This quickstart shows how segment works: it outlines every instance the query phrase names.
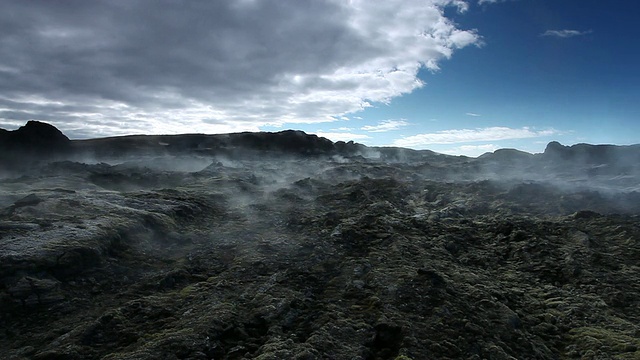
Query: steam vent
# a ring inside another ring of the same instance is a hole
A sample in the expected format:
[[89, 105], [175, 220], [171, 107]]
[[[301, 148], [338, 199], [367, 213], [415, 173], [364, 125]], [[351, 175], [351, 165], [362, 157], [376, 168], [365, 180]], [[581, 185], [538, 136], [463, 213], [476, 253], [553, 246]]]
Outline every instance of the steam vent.
[[131, 136], [72, 141], [50, 124], [32, 121], [15, 131], [0, 130], [0, 359], [61, 359], [368, 359], [640, 359], [640, 146], [582, 145], [566, 146], [552, 141], [540, 155], [505, 149], [472, 158], [398, 148], [369, 147], [352, 142], [335, 142], [299, 131], [213, 135]]

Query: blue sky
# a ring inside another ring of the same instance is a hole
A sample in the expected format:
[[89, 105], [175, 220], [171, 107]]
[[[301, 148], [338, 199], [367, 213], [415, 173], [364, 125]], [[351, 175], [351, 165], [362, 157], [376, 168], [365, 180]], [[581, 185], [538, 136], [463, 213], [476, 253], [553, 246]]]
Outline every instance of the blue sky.
[[[454, 154], [478, 155], [498, 148], [511, 147], [531, 152], [542, 152], [549, 141], [558, 140], [565, 144], [593, 143], [631, 144], [640, 142], [640, 33], [636, 17], [640, 12], [640, 2], [630, 1], [558, 0], [514, 0], [493, 4], [474, 4], [463, 14], [450, 13], [461, 28], [478, 29], [484, 45], [460, 50], [442, 64], [439, 72], [422, 70], [419, 75], [427, 85], [409, 94], [394, 99], [388, 104], [378, 104], [358, 114], [363, 120], [347, 122], [342, 126], [308, 126], [303, 129], [313, 132], [333, 132], [338, 129], [362, 136], [358, 141], [368, 144], [383, 145], [406, 144], [397, 140], [418, 135], [465, 130], [478, 132], [477, 141], [458, 141], [472, 137], [473, 133], [454, 133], [441, 139], [447, 144], [435, 144], [428, 135], [423, 143], [418, 139], [409, 146]], [[396, 122], [397, 130], [372, 134], [362, 129], [371, 123], [381, 124], [386, 122], [389, 126]], [[503, 130], [530, 128], [530, 133]]]
[[540, 153], [552, 139], [569, 145], [581, 142], [623, 144], [640, 143], [640, 45], [640, 28], [636, 24], [640, 3], [632, 0], [601, 1], [587, 0], [246, 0], [176, 2], [171, 0], [35, 2], [0, 2], [0, 128], [14, 129], [33, 119], [52, 123], [73, 139], [131, 134], [213, 133], [299, 129], [335, 140], [351, 140], [373, 146], [398, 146], [473, 156], [505, 147]]

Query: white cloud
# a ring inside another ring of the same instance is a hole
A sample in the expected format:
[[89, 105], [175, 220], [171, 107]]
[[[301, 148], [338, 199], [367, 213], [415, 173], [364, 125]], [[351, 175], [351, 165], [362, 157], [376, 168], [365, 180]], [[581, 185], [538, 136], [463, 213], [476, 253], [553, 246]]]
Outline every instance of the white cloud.
[[483, 145], [464, 145], [452, 148], [442, 150], [438, 150], [438, 152], [451, 155], [462, 155], [472, 157], [476, 157], [488, 152], [493, 152], [499, 149], [498, 145], [492, 144], [485, 144]]
[[469, 5], [466, 1], [462, 0], [453, 0], [452, 3], [452, 4], [458, 8], [458, 12], [460, 13], [464, 13], [469, 10]]
[[378, 123], [378, 125], [369, 125], [361, 127], [361, 130], [372, 132], [384, 132], [397, 130], [410, 124], [404, 119], [396, 120], [390, 119], [388, 120], [384, 120]]
[[546, 36], [562, 38], [568, 38], [578, 36], [586, 35], [592, 33], [591, 29], [587, 31], [569, 30], [548, 30], [541, 34], [541, 36]]
[[528, 127], [517, 129], [505, 127], [489, 127], [487, 128], [452, 130], [448, 130], [431, 133], [420, 134], [397, 139], [392, 143], [396, 146], [413, 148], [417, 148], [435, 144], [450, 144], [471, 142], [484, 141], [495, 141], [513, 139], [532, 138], [553, 135], [558, 133], [555, 129], [541, 130], [534, 130]]
[[[481, 45], [481, 39], [475, 31], [461, 29], [444, 15], [443, 7], [454, 6], [461, 12], [467, 11], [467, 3], [460, 0], [399, 0], [377, 1], [364, 0], [234, 1], [178, 2], [170, 0], [141, 0], [132, 2], [95, 1], [69, 3], [35, 2], [1, 2], [0, 7], [0, 95], [0, 107], [12, 110], [0, 112], [0, 122], [22, 121], [19, 111], [32, 111], [31, 119], [50, 121], [65, 131], [82, 127], [88, 136], [94, 128], [102, 134], [240, 131], [293, 123], [313, 123], [338, 121], [346, 115], [411, 92], [424, 85], [417, 75], [421, 69], [435, 70], [458, 49], [471, 45]], [[25, 94], [32, 96], [37, 102], [26, 99]]]
[[371, 137], [367, 135], [350, 133], [342, 132], [327, 132], [319, 131], [314, 133], [320, 137], [324, 137], [334, 142], [339, 141], [355, 141], [359, 140], [370, 139]]
[[509, 1], [517, 1], [515, 0], [478, 0], [478, 4], [481, 5], [486, 4], [490, 4], [503, 3]]
[[481, 115], [476, 113], [468, 112], [466, 113], [465, 114], [465, 115], [475, 117], [481, 117]]

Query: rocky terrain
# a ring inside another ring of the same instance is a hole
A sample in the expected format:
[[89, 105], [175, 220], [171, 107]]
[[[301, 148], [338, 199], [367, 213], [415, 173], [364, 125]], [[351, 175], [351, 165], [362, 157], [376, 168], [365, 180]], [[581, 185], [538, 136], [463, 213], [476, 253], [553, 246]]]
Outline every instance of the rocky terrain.
[[139, 136], [73, 141], [49, 125], [32, 121], [17, 131], [0, 131], [0, 359], [7, 359], [488, 359], [640, 359], [640, 147], [549, 144], [544, 153], [534, 155], [506, 149], [474, 158], [445, 156], [428, 151], [367, 147], [353, 143], [334, 142], [295, 131], [214, 135]]

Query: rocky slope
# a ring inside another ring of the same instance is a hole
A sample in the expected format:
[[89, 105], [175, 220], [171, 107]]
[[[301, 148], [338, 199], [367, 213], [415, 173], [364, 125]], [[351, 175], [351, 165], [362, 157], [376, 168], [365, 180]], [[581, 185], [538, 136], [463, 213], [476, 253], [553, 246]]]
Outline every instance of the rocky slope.
[[[0, 180], [0, 357], [4, 359], [568, 359], [636, 359], [640, 357], [640, 272], [639, 179], [633, 161], [621, 169], [619, 158], [556, 156], [558, 152], [584, 151], [552, 144], [544, 154], [534, 155], [502, 150], [474, 160], [399, 149], [370, 149], [357, 144], [331, 143], [314, 137], [291, 144], [289, 137], [308, 138], [300, 132], [243, 135], [251, 140], [212, 147], [208, 136], [98, 140], [92, 143], [128, 141], [126, 157], [115, 163], [80, 163], [77, 149], [71, 161], [39, 162], [30, 169], [17, 169]], [[177, 139], [197, 141], [161, 156], [148, 150]], [[92, 149], [99, 161], [119, 155]], [[279, 144], [270, 135], [288, 139]], [[620, 150], [631, 155], [635, 147]]]

